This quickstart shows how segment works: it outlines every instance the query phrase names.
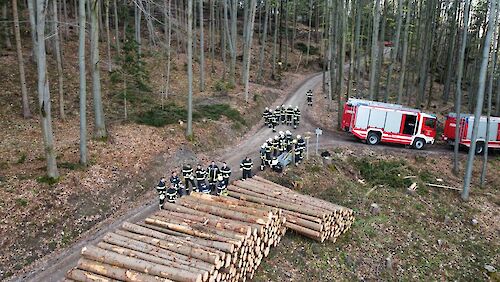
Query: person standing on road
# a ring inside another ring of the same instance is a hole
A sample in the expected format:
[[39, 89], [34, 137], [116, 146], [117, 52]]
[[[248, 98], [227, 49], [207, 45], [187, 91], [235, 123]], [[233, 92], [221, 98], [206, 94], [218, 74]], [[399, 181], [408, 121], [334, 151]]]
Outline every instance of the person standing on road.
[[272, 141], [273, 157], [277, 156], [279, 151], [280, 144], [280, 140], [278, 135], [276, 135]]
[[183, 196], [184, 192], [186, 192], [181, 189], [185, 187], [181, 187], [181, 181], [177, 174], [177, 172], [173, 171], [169, 180], [170, 180], [171, 186], [175, 188], [177, 193], [178, 193], [180, 197]]
[[252, 178], [252, 173], [251, 171], [253, 167], [253, 163], [251, 159], [247, 156], [241, 163], [240, 165], [240, 169], [242, 172], [242, 180], [244, 180], [248, 178]]
[[260, 170], [263, 171], [265, 167], [266, 159], [266, 150], [267, 146], [265, 142], [264, 144], [261, 145], [260, 154], [261, 161]]
[[226, 187], [227, 187], [229, 183], [229, 179], [231, 174], [231, 170], [229, 166], [228, 167], [226, 162], [223, 162], [222, 167], [221, 166], [220, 171], [223, 179], [222, 183], [223, 181]]
[[281, 105], [280, 112], [280, 118], [281, 124], [285, 124], [286, 120], [286, 109], [284, 105]]
[[288, 126], [292, 126], [295, 110], [294, 109], [292, 106], [293, 105], [289, 105], [287, 109], [286, 110], [286, 114], [287, 124]]
[[193, 169], [190, 164], [185, 164], [182, 169], [182, 173], [184, 180], [185, 188], [188, 196], [190, 194], [192, 190], [194, 190], [196, 185], [195, 185], [193, 173]]
[[270, 128], [270, 118], [272, 114], [269, 109], [270, 108], [266, 107], [263, 113], [264, 124], [265, 126], [269, 126]]
[[300, 163], [303, 159], [303, 154], [306, 147], [306, 143], [304, 139], [303, 139], [301, 135], [297, 135], [296, 140], [297, 140], [296, 149], [296, 163]]
[[308, 106], [312, 106], [313, 104], [313, 94], [312, 90], [309, 89], [307, 92], [306, 97], [307, 95], [307, 102]]
[[299, 127], [300, 119], [300, 110], [298, 106], [296, 106], [294, 112], [293, 121], [293, 125], [294, 129], [297, 129], [298, 125]]
[[209, 186], [211, 193], [215, 193], [216, 191], [216, 185], [218, 178], [220, 172], [218, 166], [214, 163], [216, 162], [212, 161], [207, 170]]
[[164, 177], [162, 177], [159, 182], [159, 183], [156, 187], [157, 193], [158, 191], [159, 201], [159, 208], [160, 210], [163, 209], [163, 205], [166, 197], [166, 181]]

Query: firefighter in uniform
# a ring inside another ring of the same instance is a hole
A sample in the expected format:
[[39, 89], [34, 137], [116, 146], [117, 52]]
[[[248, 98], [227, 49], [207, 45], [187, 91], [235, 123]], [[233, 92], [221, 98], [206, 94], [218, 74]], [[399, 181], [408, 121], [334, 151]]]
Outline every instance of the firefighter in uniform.
[[288, 126], [292, 126], [294, 116], [295, 112], [294, 107], [293, 109], [292, 105], [289, 105], [287, 109], [286, 110], [286, 114], [287, 124]]
[[272, 147], [272, 143], [269, 141], [272, 141], [272, 139], [268, 139], [266, 143], [265, 154], [265, 161], [266, 165], [270, 166], [270, 165], [272, 158], [272, 151], [273, 151]]
[[263, 171], [265, 167], [266, 161], [265, 163], [266, 157], [266, 147], [267, 147], [266, 143], [265, 143], [261, 145], [260, 151], [260, 155], [261, 161], [260, 170]]
[[293, 149], [292, 148], [293, 139], [292, 135], [290, 131], [286, 131], [286, 151], [289, 152]]
[[305, 141], [301, 136], [302, 135], [297, 135], [296, 154], [296, 162], [299, 163], [303, 160], [303, 154], [306, 146], [306, 142]]
[[253, 163], [251, 159], [247, 156], [241, 163], [240, 165], [240, 169], [242, 172], [242, 180], [253, 177], [251, 171], [253, 167]]
[[269, 116], [269, 125], [268, 123], [269, 128], [272, 128], [272, 131], [275, 132], [276, 132], [276, 129], [275, 128], [278, 124], [276, 116], [273, 112], [270, 111]]
[[312, 106], [313, 104], [312, 105], [313, 94], [312, 90], [308, 90], [306, 94], [307, 98], [307, 102], [308, 106]]
[[231, 174], [231, 170], [230, 167], [228, 167], [226, 162], [223, 162], [221, 169], [220, 167], [220, 172], [222, 176], [223, 180], [224, 183], [226, 187], [227, 187], [229, 183], [229, 179]]
[[193, 191], [198, 192], [202, 192], [201, 189], [202, 188], [206, 189], [206, 183], [205, 183], [207, 172], [202, 168], [201, 164], [198, 164], [196, 171], [195, 169], [195, 174], [196, 178], [197, 186], [196, 190]]
[[277, 156], [279, 151], [280, 141], [279, 142], [279, 137], [277, 134], [272, 141], [273, 156]]
[[156, 188], [159, 198], [159, 208], [160, 210], [163, 209], [163, 205], [166, 197], [166, 181], [164, 177], [162, 177], [159, 182], [159, 183]]
[[294, 111], [293, 122], [293, 126], [295, 130], [298, 126], [300, 122], [300, 110], [298, 106], [296, 106]]
[[181, 181], [177, 174], [177, 172], [173, 171], [169, 180], [170, 180], [171, 186], [175, 188], [177, 193], [178, 193], [180, 197], [183, 195], [185, 191], [183, 191], [184, 189], [182, 188], [185, 188], [181, 186]]
[[269, 113], [269, 109], [270, 108], [266, 107], [262, 115], [264, 120], [264, 124], [265, 126], [269, 126], [269, 120], [270, 114], [269, 116], [270, 111]]
[[227, 196], [227, 183], [226, 185], [225, 181], [220, 181], [219, 183], [218, 181], [216, 195], [219, 196]]
[[208, 178], [210, 193], [215, 193], [216, 191], [216, 186], [220, 172], [219, 168], [218, 167], [215, 163], [213, 160], [207, 169]]
[[166, 196], [167, 202], [171, 203], [175, 203], [175, 202], [177, 198], [177, 189], [174, 185], [170, 185], [166, 192]]
[[281, 105], [280, 112], [280, 118], [281, 124], [284, 124], [286, 121], [286, 109], [284, 105]]
[[196, 186], [194, 180], [193, 169], [190, 164], [185, 164], [182, 169], [182, 173], [184, 180], [185, 188], [188, 196], [190, 194], [193, 189], [195, 189]]

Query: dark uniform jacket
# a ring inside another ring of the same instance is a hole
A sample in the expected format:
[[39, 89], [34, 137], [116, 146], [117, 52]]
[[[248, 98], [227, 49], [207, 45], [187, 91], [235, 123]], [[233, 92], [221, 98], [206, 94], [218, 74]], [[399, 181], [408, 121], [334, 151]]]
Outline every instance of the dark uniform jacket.
[[253, 163], [251, 159], [247, 158], [245, 159], [241, 162], [240, 167], [241, 168], [244, 170], [248, 170], [247, 171], [252, 169], [253, 165]]
[[207, 171], [202, 168], [198, 168], [195, 170], [196, 180], [199, 181], [204, 181], [206, 179]]
[[170, 178], [170, 182], [173, 186], [177, 188], [179, 185], [181, 181], [179, 177], [177, 176], [171, 176]]
[[210, 165], [207, 170], [208, 174], [208, 181], [211, 182], [215, 182], [217, 179], [219, 175], [220, 171], [217, 165]]
[[182, 174], [184, 179], [188, 179], [192, 177], [193, 175], [193, 169], [190, 165], [187, 165], [183, 166], [182, 170]]
[[224, 167], [223, 165], [220, 169], [220, 173], [221, 173], [223, 178], [226, 179], [228, 179], [229, 178], [231, 174], [231, 170], [229, 166]]

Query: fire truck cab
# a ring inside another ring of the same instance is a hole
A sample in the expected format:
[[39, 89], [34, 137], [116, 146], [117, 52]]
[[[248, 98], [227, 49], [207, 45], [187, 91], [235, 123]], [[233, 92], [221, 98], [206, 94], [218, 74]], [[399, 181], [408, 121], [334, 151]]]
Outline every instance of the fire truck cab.
[[356, 99], [351, 99], [345, 104], [342, 124], [342, 128], [362, 140], [366, 140], [367, 144], [375, 145], [381, 142], [386, 143], [393, 143], [407, 145], [420, 150], [424, 148], [426, 144], [434, 144], [436, 133], [437, 120], [435, 116], [427, 114], [415, 109], [406, 108], [400, 105], [392, 104]]
[[[456, 139], [455, 132], [457, 124], [457, 115], [454, 113], [449, 113], [446, 117], [442, 138], [452, 146], [458, 138], [459, 145], [469, 148], [471, 143], [473, 126], [474, 124], [474, 116], [469, 114], [461, 114], [458, 120], [459, 128], [459, 137]], [[487, 117], [483, 117], [480, 118], [476, 148], [475, 154], [483, 154], [486, 143], [489, 149], [500, 149], [500, 117], [490, 117], [490, 124], [488, 129], [487, 121]], [[486, 133], [489, 132], [489, 140], [486, 142]]]

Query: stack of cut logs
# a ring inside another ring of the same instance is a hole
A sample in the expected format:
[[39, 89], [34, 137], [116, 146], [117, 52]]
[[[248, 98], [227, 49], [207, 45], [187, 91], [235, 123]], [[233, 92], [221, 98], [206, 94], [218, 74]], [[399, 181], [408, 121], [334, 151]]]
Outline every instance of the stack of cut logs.
[[312, 239], [322, 242], [326, 240], [336, 241], [339, 236], [348, 230], [354, 221], [353, 210], [325, 201], [298, 193], [292, 190], [260, 177], [254, 176], [253, 178], [242, 181], [234, 181], [228, 188], [229, 196], [238, 199], [261, 204], [282, 209], [286, 219], [286, 227]]
[[252, 202], [226, 197], [219, 197], [196, 193], [180, 198], [176, 204], [165, 204], [164, 210], [156, 212], [141, 223], [136, 224], [125, 222], [120, 229], [108, 234], [95, 246], [89, 246], [82, 249], [82, 257], [75, 268], [69, 271], [66, 276], [69, 281], [241, 281], [252, 278], [263, 257], [267, 256], [271, 247], [277, 245], [286, 231], [285, 223], [286, 219], [281, 209]]

